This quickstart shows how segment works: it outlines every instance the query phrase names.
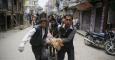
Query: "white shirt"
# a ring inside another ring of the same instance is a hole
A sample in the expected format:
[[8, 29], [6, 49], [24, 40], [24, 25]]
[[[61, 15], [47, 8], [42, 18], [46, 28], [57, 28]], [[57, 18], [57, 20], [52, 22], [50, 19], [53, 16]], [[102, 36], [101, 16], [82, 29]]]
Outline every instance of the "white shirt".
[[[24, 47], [27, 42], [30, 41], [31, 37], [33, 36], [36, 31], [35, 27], [34, 29], [33, 27], [24, 37], [22, 40], [21, 45], [20, 43], [19, 47]], [[46, 38], [46, 42], [49, 42], [50, 38], [54, 38], [53, 37], [50, 33], [49, 30]], [[42, 39], [45, 34], [45, 31], [46, 30], [42, 29]]]
[[35, 27], [34, 29], [33, 27], [24, 37], [22, 40], [21, 44], [18, 46], [23, 47], [24, 47], [25, 44], [29, 41], [30, 41], [31, 38], [36, 31]]
[[44, 37], [45, 33], [45, 29], [42, 29], [42, 39]]

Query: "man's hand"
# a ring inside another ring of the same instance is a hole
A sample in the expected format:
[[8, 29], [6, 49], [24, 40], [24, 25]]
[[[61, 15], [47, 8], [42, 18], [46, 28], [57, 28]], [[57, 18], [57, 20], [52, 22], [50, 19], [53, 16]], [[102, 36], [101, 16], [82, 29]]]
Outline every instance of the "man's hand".
[[24, 50], [24, 43], [21, 43], [18, 49], [20, 51], [18, 52], [23, 52]]
[[18, 48], [19, 52], [23, 52], [24, 51], [24, 47], [20, 47]]
[[63, 42], [60, 38], [54, 38], [50, 40], [50, 44], [55, 48], [58, 50], [60, 50], [63, 45], [64, 47]]
[[57, 38], [57, 41], [61, 47], [65, 45], [63, 45], [63, 40], [61, 38]]

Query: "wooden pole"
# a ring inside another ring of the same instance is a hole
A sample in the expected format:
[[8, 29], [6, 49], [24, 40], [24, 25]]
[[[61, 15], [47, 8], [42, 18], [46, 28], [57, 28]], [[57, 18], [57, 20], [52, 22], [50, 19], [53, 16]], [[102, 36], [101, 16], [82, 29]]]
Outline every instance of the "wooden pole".
[[13, 9], [14, 5], [14, 0], [12, 0], [12, 11], [10, 16], [11, 18], [11, 24], [10, 26], [12, 29], [13, 25], [13, 15], [14, 7]]
[[5, 30], [7, 30], [7, 13], [5, 13]]

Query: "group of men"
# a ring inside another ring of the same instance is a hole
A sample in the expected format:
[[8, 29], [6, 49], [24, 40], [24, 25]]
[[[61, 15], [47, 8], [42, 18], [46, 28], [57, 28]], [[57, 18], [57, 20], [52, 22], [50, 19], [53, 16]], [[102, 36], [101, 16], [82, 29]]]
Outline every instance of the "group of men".
[[[72, 24], [73, 24], [73, 17], [70, 15], [65, 15], [63, 18], [62, 23], [60, 24], [56, 24], [55, 22], [55, 18], [54, 18], [51, 16], [48, 17], [51, 19], [47, 20], [47, 17], [41, 17], [39, 21], [39, 23], [37, 27], [33, 27], [26, 35], [23, 39], [19, 47], [19, 51], [22, 52], [23, 52], [25, 45], [29, 40], [32, 48], [32, 50], [33, 52], [36, 60], [47, 60], [49, 59], [45, 56], [43, 51], [45, 50], [43, 49], [47, 49], [47, 46], [52, 43], [51, 40], [53, 38], [60, 38], [60, 40], [63, 44], [63, 45], [60, 50], [57, 51], [57, 60], [64, 60], [65, 53], [67, 52], [68, 56], [68, 60], [74, 60], [74, 49], [73, 40], [76, 30], [76, 28], [75, 30]], [[51, 27], [53, 26], [54, 28]], [[54, 29], [55, 31], [52, 30]]]

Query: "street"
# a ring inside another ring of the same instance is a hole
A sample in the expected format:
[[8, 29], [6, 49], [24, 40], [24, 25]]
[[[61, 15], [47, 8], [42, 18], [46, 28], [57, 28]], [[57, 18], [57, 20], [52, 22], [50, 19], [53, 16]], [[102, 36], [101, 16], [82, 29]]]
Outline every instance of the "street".
[[108, 55], [103, 51], [105, 50], [98, 49], [90, 46], [86, 46], [84, 43], [84, 39], [82, 38], [85, 38], [80, 35], [76, 34], [74, 41], [75, 48], [75, 52], [76, 58], [75, 60], [115, 60], [115, 56]]
[[[27, 28], [23, 30], [12, 30], [2, 33], [0, 33], [0, 60], [35, 60], [33, 54], [31, 50], [31, 48], [29, 44], [29, 42], [25, 47], [25, 48], [24, 52], [21, 53], [17, 50], [22, 38], [23, 38], [25, 34], [29, 31], [31, 27], [30, 27], [28, 28]], [[75, 60], [115, 60], [115, 56], [108, 55], [102, 50], [98, 49], [88, 46], [87, 47], [84, 43], [83, 37], [80, 35], [76, 33], [74, 40], [75, 52]], [[65, 59], [66, 60], [67, 60], [67, 55]]]

